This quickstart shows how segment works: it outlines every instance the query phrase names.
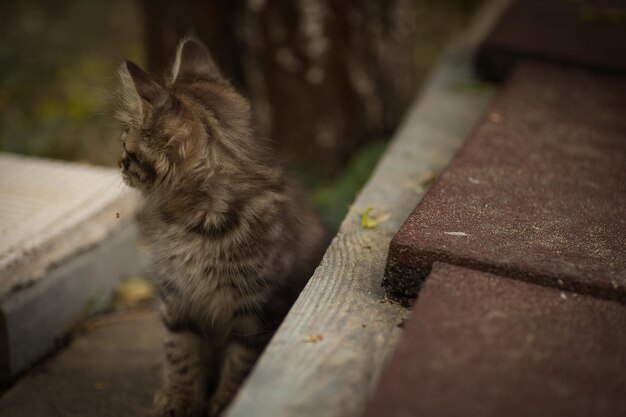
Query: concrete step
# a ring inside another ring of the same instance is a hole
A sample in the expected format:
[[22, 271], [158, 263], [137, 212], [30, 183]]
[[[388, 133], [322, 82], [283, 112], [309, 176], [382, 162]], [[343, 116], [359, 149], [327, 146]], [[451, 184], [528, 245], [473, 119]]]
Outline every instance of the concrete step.
[[136, 273], [140, 265], [136, 229], [133, 221], [137, 205], [137, 197], [122, 185], [118, 170], [4, 154], [0, 154], [0, 265], [0, 384], [4, 386], [22, 371], [53, 350], [69, 329], [83, 316], [91, 314], [107, 302], [113, 288], [122, 277]]
[[583, 71], [529, 64], [517, 68], [493, 103], [487, 116], [466, 143], [450, 166], [408, 218], [390, 245], [384, 285], [394, 296], [411, 297], [416, 295], [433, 262], [442, 261], [602, 298], [626, 301], [626, 149], [626, 79], [601, 76]]
[[369, 404], [365, 417], [438, 416], [494, 417], [507, 416], [626, 416], [626, 305], [558, 290], [474, 270], [436, 262], [405, 325], [405, 333]]
[[477, 68], [482, 75], [493, 80], [502, 80], [520, 59], [528, 58], [586, 68], [616, 74], [626, 74], [626, 4], [621, 0], [567, 1], [558, 0], [517, 0], [505, 13], [482, 44], [477, 57]]

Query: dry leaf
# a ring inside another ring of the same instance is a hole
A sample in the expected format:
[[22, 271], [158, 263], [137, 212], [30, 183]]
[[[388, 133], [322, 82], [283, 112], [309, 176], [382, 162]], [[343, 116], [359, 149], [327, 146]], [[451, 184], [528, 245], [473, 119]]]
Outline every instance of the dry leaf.
[[371, 229], [377, 227], [381, 223], [387, 221], [390, 217], [390, 212], [382, 212], [377, 214], [373, 216], [372, 214], [373, 208], [369, 206], [361, 215], [361, 227]]
[[131, 306], [136, 305], [153, 297], [154, 293], [153, 287], [149, 280], [143, 277], [132, 277], [127, 279], [121, 283], [117, 290], [117, 295], [120, 301], [125, 304]]
[[320, 334], [315, 334], [313, 335], [309, 335], [304, 338], [304, 341], [307, 343], [317, 343], [323, 340], [323, 336]]
[[503, 122], [503, 118], [501, 114], [495, 112], [491, 112], [488, 116], [489, 121], [490, 121], [493, 123], [499, 124]]

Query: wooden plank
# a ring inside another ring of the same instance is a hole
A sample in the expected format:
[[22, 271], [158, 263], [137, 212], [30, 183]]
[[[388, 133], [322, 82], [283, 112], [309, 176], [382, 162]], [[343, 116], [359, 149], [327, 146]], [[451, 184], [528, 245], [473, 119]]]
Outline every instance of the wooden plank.
[[[472, 50], [478, 39], [469, 34], [465, 44], [450, 48], [426, 84], [426, 88], [386, 152], [368, 183], [357, 198], [318, 268], [226, 414], [230, 417], [333, 416], [359, 416], [363, 410], [366, 397], [371, 390], [395, 345], [401, 332], [400, 326], [408, 310], [386, 299], [381, 284], [389, 242], [413, 207], [420, 201], [430, 181], [447, 165], [467, 134], [482, 115], [492, 95], [491, 89], [477, 88], [471, 69]], [[360, 214], [369, 207], [389, 218], [374, 229], [364, 229], [360, 223]], [[489, 24], [491, 20], [484, 17], [507, 2], [490, 2], [479, 21], [481, 25]], [[473, 35], [485, 32], [474, 28]]]

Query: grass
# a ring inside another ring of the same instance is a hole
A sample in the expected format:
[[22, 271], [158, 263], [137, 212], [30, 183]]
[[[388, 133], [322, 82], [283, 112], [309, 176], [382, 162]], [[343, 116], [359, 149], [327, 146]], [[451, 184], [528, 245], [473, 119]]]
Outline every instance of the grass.
[[350, 205], [354, 200], [357, 194], [366, 182], [387, 145], [387, 140], [379, 140], [366, 145], [355, 154], [339, 176], [333, 179], [325, 179], [319, 180], [313, 186], [313, 201], [319, 209], [327, 229], [334, 233], [339, 227]]

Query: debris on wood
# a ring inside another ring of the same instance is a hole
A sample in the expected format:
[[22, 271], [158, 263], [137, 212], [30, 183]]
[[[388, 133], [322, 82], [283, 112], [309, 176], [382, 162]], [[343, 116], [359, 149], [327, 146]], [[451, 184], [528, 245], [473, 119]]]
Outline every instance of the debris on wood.
[[499, 124], [503, 122], [503, 118], [500, 114], [495, 112], [491, 112], [488, 116], [488, 120], [493, 123]]
[[403, 186], [408, 189], [415, 192], [415, 193], [420, 194], [424, 191], [424, 187], [423, 187], [418, 183], [412, 180], [406, 180], [403, 182]]
[[437, 178], [437, 174], [432, 171], [428, 171], [423, 175], [416, 179], [411, 178], [404, 181], [403, 186], [419, 194], [423, 193], [426, 190], [434, 183]]
[[376, 227], [380, 224], [386, 221], [390, 218], [390, 212], [382, 212], [372, 216], [373, 208], [369, 206], [365, 211], [361, 213], [361, 226], [364, 228], [371, 229]]
[[323, 335], [319, 334], [315, 334], [313, 335], [309, 335], [304, 338], [304, 341], [307, 343], [317, 343], [322, 341], [323, 339]]
[[437, 177], [436, 173], [432, 171], [428, 171], [427, 173], [420, 178], [419, 182], [422, 187], [426, 188], [433, 184]]
[[375, 228], [378, 224], [375, 219], [370, 216], [370, 212], [371, 213], [373, 209], [372, 207], [368, 207], [361, 215], [361, 226], [365, 228]]

